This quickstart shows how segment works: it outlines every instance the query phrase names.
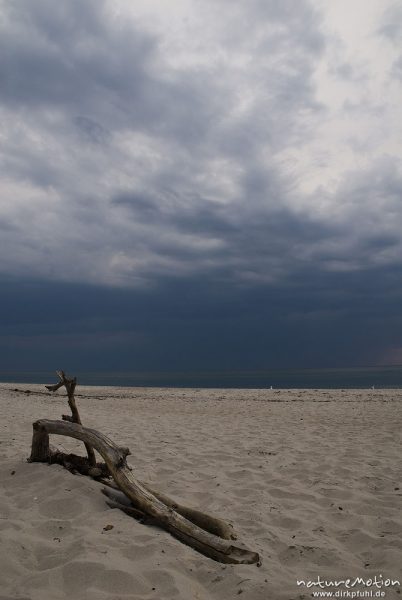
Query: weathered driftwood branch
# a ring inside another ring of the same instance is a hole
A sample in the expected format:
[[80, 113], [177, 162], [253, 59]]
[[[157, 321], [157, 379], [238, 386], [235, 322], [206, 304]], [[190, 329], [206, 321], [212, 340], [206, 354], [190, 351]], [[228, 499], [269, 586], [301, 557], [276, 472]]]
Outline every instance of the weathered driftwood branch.
[[[139, 481], [140, 484], [168, 507], [174, 510], [196, 525], [209, 532], [224, 539], [231, 540], [236, 540], [237, 536], [234, 531], [232, 526], [221, 519], [212, 516], [196, 509], [181, 505], [166, 495], [153, 489], [146, 483]], [[102, 489], [102, 492], [110, 499], [107, 503], [111, 506], [111, 501], [114, 505], [113, 508], [119, 508], [122, 510], [127, 507], [131, 510], [133, 505], [129, 498], [115, 485], [110, 485], [110, 481], [101, 480], [101, 482], [107, 485], [110, 489]], [[145, 513], [139, 513], [138, 518], [145, 518]]]
[[60, 464], [72, 473], [79, 473], [82, 475], [89, 476], [98, 479], [104, 477], [109, 477], [110, 475], [109, 471], [105, 463], [101, 462], [97, 462], [95, 466], [90, 465], [87, 457], [77, 455], [73, 453], [69, 453], [69, 454], [62, 452], [55, 448], [50, 450], [47, 462], [50, 464]]
[[[82, 424], [74, 394], [77, 381], [76, 378], [68, 379], [63, 371], [55, 371], [60, 380], [57, 384], [45, 386], [49, 391], [55, 392], [64, 385], [66, 389], [68, 400], [72, 415], [62, 415], [62, 419], [73, 423]], [[85, 445], [90, 466], [96, 467], [96, 460], [94, 450], [89, 444], [85, 442]]]
[[135, 508], [129, 499], [120, 491], [115, 489], [113, 490], [109, 487], [101, 490], [104, 495], [108, 498], [106, 502], [110, 508], [116, 508], [122, 511], [138, 520], [142, 523], [153, 524], [153, 518], [148, 516], [146, 513]]
[[[96, 430], [85, 428], [79, 424], [63, 421], [42, 420], [35, 421], [33, 428], [32, 450], [30, 460], [34, 462], [48, 462], [51, 454], [49, 447], [49, 434], [65, 435], [78, 439], [96, 450], [103, 458], [111, 475], [119, 488], [132, 503], [131, 507], [122, 502], [122, 497], [113, 501], [120, 508], [128, 509], [132, 508], [138, 517], [138, 511], [152, 518], [152, 521], [158, 524], [179, 539], [204, 554], [218, 561], [226, 563], [245, 563], [249, 564], [259, 562], [259, 554], [245, 548], [233, 545], [229, 540], [221, 538], [206, 530], [206, 521], [210, 518], [205, 514], [198, 521], [201, 527], [178, 512], [178, 508], [185, 509], [161, 494], [156, 495], [134, 477], [131, 470], [126, 463], [127, 449], [121, 449], [106, 436]], [[168, 504], [160, 499], [165, 498]]]

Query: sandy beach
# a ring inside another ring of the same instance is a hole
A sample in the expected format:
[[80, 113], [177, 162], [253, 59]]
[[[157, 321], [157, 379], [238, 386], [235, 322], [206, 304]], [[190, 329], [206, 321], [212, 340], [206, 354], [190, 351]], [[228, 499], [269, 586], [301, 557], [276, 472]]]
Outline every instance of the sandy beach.
[[[52, 395], [39, 385], [0, 383], [1, 439], [0, 554], [0, 600], [109, 600], [126, 599], [230, 600], [239, 596], [245, 600], [293, 600], [311, 597], [318, 587], [307, 588], [296, 580], [316, 581], [318, 577], [330, 581], [378, 578], [402, 580], [402, 493], [401, 466], [402, 390], [231, 390], [77, 387], [77, 399], [84, 424], [103, 432], [132, 451], [128, 461], [137, 477], [184, 503], [232, 522], [241, 542], [260, 553], [263, 565], [223, 565], [203, 556], [160, 529], [143, 524], [107, 506], [99, 483], [86, 477], [71, 474], [58, 465], [28, 464], [32, 433], [32, 422], [40, 418], [57, 419], [68, 410], [62, 390]], [[67, 450], [81, 451], [82, 443], [56, 436], [51, 443]], [[401, 598], [399, 585], [381, 587], [386, 599]], [[359, 584], [353, 590], [372, 590], [375, 594], [381, 588]]]

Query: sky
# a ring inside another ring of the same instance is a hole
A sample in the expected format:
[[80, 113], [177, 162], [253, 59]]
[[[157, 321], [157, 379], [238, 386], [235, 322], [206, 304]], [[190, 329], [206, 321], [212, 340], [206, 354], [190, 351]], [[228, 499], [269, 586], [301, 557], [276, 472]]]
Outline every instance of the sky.
[[92, 370], [159, 371], [239, 370], [402, 364], [402, 5], [392, 0], [139, 0], [0, 0], [0, 370]]

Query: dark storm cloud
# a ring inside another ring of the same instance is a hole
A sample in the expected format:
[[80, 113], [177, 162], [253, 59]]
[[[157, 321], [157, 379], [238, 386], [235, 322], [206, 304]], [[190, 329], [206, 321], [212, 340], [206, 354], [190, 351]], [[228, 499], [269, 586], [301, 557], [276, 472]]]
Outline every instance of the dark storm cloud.
[[[46, 0], [30, 3], [20, 0], [12, 5], [5, 4], [0, 59], [0, 77], [4, 83], [0, 95], [7, 118], [18, 108], [20, 131], [9, 129], [2, 161], [9, 176], [35, 185], [35, 196], [45, 193], [39, 210], [31, 199], [29, 211], [37, 228], [37, 240], [23, 242], [31, 247], [17, 268], [32, 270], [26, 263], [30, 261], [41, 276], [58, 271], [67, 279], [85, 278], [89, 270], [92, 281], [133, 283], [159, 275], [187, 272], [189, 260], [199, 254], [193, 268], [224, 269], [223, 261], [241, 256], [238, 272], [266, 250], [265, 242], [258, 251], [256, 242], [244, 255], [246, 240], [253, 236], [253, 221], [267, 222], [268, 235], [273, 235], [272, 217], [262, 204], [284, 213], [287, 189], [276, 166], [268, 167], [261, 148], [271, 154], [283, 148], [290, 136], [295, 144], [305, 128], [297, 122], [297, 110], [317, 107], [310, 79], [317, 53], [323, 49], [323, 39], [317, 28], [319, 19], [306, 2], [289, 5], [268, 7], [258, 3], [238, 8], [233, 16], [228, 7], [220, 8], [231, 20], [229, 43], [242, 59], [251, 54], [257, 59], [241, 68], [229, 62], [174, 68], [166, 62], [158, 36], [112, 14], [106, 2], [71, 3], [54, 6]], [[65, 233], [49, 242], [53, 258], [44, 257], [40, 240], [47, 232], [38, 217], [38, 210], [45, 211], [51, 223], [62, 222], [74, 239], [73, 245]], [[244, 19], [251, 20], [260, 12], [255, 38], [243, 36]], [[252, 92], [245, 110], [238, 112], [238, 99], [245, 89]], [[78, 255], [90, 246], [98, 266], [94, 266], [88, 254], [82, 262]], [[11, 228], [19, 221], [18, 208], [6, 217]], [[121, 206], [130, 203], [133, 210], [122, 215]], [[241, 252], [233, 247], [238, 240]], [[262, 231], [256, 239], [264, 239]], [[16, 253], [11, 245], [10, 256]]]
[[[304, 269], [283, 285], [235, 289], [222, 283], [188, 278], [182, 282], [160, 281], [157, 291], [95, 288], [91, 286], [38, 283], [2, 286], [1, 293], [6, 311], [2, 312], [0, 346], [3, 355], [2, 370], [9, 369], [17, 364], [20, 368], [55, 369], [61, 364], [71, 370], [137, 370], [141, 371], [219, 369], [255, 369], [294, 366], [301, 367], [374, 363], [382, 358], [381, 347], [398, 346], [402, 325], [400, 313], [401, 292], [395, 294], [395, 280], [400, 274], [394, 270], [371, 270], [367, 274], [312, 273], [311, 269]], [[30, 305], [23, 304], [21, 292], [30, 299]], [[375, 289], [369, 285], [369, 280], [377, 282]]]
[[[399, 160], [386, 154], [356, 169], [334, 166], [333, 181], [305, 191], [296, 162], [306, 160], [306, 174], [318, 178], [326, 159], [311, 149], [331, 113], [317, 90], [317, 67], [326, 57], [328, 41], [322, 26], [322, 15], [305, 0], [230, 2], [209, 2], [205, 11], [194, 3], [196, 28], [177, 40], [173, 34], [130, 14], [130, 3], [118, 14], [111, 2], [96, 0], [62, 2], [17, 0], [0, 3], [0, 115], [2, 122], [0, 227], [4, 249], [0, 261], [2, 277], [2, 354], [9, 362], [46, 368], [45, 361], [84, 361], [93, 368], [244, 368], [351, 361], [376, 360], [384, 347], [396, 346], [400, 322], [396, 314], [401, 291], [397, 276], [402, 254], [400, 233], [402, 180]], [[358, 66], [338, 59], [327, 69], [333, 79], [353, 85], [363, 81]], [[397, 33], [387, 12], [380, 33], [393, 41]], [[349, 101], [358, 116], [372, 116], [373, 105]], [[363, 351], [381, 330], [385, 327], [380, 350]], [[326, 358], [320, 348], [332, 339]], [[369, 285], [373, 277], [377, 281], [375, 293]]]
[[[127, 215], [138, 223], [147, 223], [151, 220], [154, 230], [170, 231], [173, 237], [168, 240], [160, 239], [153, 240], [153, 247], [160, 255], [167, 254], [181, 262], [189, 262], [199, 273], [207, 271], [211, 278], [220, 277], [233, 283], [273, 280], [279, 273], [285, 277], [290, 275], [301, 266], [303, 252], [319, 243], [328, 243], [332, 239], [338, 240], [342, 238], [340, 227], [326, 225], [312, 218], [297, 216], [275, 203], [275, 193], [271, 202], [261, 203], [260, 207], [253, 205], [252, 209], [242, 203], [225, 205], [200, 199], [196, 202], [169, 210], [168, 202], [162, 202], [144, 195], [132, 195], [124, 194], [114, 197], [113, 203], [123, 208]], [[205, 245], [202, 249], [196, 244], [188, 247], [184, 250], [180, 240], [182, 235], [193, 235], [195, 239], [204, 240]], [[247, 195], [256, 200], [262, 191], [257, 178], [246, 185]]]
[[[205, 135], [205, 123], [215, 116], [219, 105], [218, 86], [211, 90], [205, 73], [200, 70], [183, 74], [165, 71], [158, 48], [158, 40], [151, 34], [140, 30], [133, 24], [128, 25], [110, 13], [106, 2], [65, 2], [55, 4], [46, 0], [30, 3], [25, 0], [18, 0], [11, 5], [3, 5], [4, 19], [0, 44], [0, 98], [5, 107], [37, 111], [41, 119], [50, 111], [55, 113], [54, 118], [64, 119], [70, 117], [71, 122], [88, 134], [90, 139], [106, 142], [105, 131], [136, 130], [163, 136], [179, 136], [181, 143], [192, 143]], [[56, 135], [65, 134], [61, 122]]]
[[[169, 198], [153, 198], [146, 195], [124, 194], [114, 197], [113, 203], [121, 207], [138, 223], [152, 222], [154, 229], [176, 233], [166, 247], [164, 239], [154, 240], [154, 248], [161, 254], [166, 253], [184, 261], [192, 259], [195, 266], [202, 253], [197, 245], [184, 251], [179, 239], [182, 233], [193, 234], [205, 240], [217, 240], [223, 243], [203, 248], [211, 275], [224, 273], [233, 281], [247, 279], [251, 282], [265, 281], [292, 275], [306, 264], [313, 270], [357, 270], [388, 263], [400, 264], [402, 255], [401, 238], [398, 232], [398, 224], [402, 221], [401, 203], [402, 180], [394, 160], [384, 159], [366, 171], [351, 172], [346, 182], [338, 189], [335, 201], [342, 210], [331, 220], [323, 220], [319, 214], [298, 214], [282, 206], [284, 191], [281, 183], [262, 174], [247, 174], [241, 184], [242, 198], [253, 198], [253, 205], [240, 201], [226, 205], [200, 198], [189, 204], [169, 203]], [[380, 220], [378, 214], [379, 207], [385, 212]], [[203, 263], [199, 260], [198, 269], [203, 270]]]
[[[153, 50], [152, 38], [139, 32], [108, 28], [105, 11], [105, 2], [63, 2], [55, 4], [46, 0], [31, 3], [21, 0], [13, 3], [3, 6], [4, 17], [1, 45], [0, 75], [3, 82], [1, 96], [3, 101], [24, 106], [46, 106], [76, 108], [89, 107], [99, 91], [117, 97], [122, 90], [134, 90], [130, 73], [140, 84], [147, 60]], [[96, 103], [98, 107], [104, 100], [99, 96]]]
[[[254, 136], [261, 130], [258, 120], [264, 125], [264, 134], [282, 138], [285, 132], [273, 133], [279, 116], [270, 114], [270, 107], [286, 114], [288, 128], [292, 120], [290, 109], [307, 105], [314, 106], [313, 92], [309, 78], [315, 58], [311, 51], [321, 51], [322, 40], [307, 4], [303, 2], [295, 3], [297, 15], [285, 20], [291, 14], [289, 7], [279, 10], [273, 5], [268, 9], [259, 5], [254, 8], [261, 11], [268, 27], [258, 44], [248, 49], [261, 56], [243, 73], [230, 65], [174, 69], [165, 64], [155, 35], [138, 29], [133, 23], [125, 24], [122, 19], [112, 16], [105, 2], [85, 2], [53, 3], [43, 0], [34, 3], [18, 0], [14, 3], [3, 5], [4, 18], [0, 46], [0, 77], [2, 82], [0, 97], [6, 106], [59, 111], [72, 114], [76, 124], [87, 130], [91, 122], [91, 130], [107, 127], [115, 131], [121, 128], [143, 130], [161, 135], [175, 135], [181, 142], [197, 146], [202, 138], [220, 128], [230, 137], [232, 127], [235, 135], [243, 126]], [[236, 123], [236, 118], [225, 123], [227, 112], [233, 108], [233, 99], [230, 95], [255, 76], [258, 69], [259, 87], [267, 89], [248, 115]], [[247, 37], [242, 39], [243, 15], [232, 23], [233, 44], [243, 46]], [[271, 18], [275, 27], [283, 19], [280, 38], [276, 29], [270, 30]], [[274, 55], [277, 60], [275, 66], [263, 58], [268, 54]], [[245, 12], [255, 18], [250, 6]], [[265, 108], [265, 115], [257, 113]]]

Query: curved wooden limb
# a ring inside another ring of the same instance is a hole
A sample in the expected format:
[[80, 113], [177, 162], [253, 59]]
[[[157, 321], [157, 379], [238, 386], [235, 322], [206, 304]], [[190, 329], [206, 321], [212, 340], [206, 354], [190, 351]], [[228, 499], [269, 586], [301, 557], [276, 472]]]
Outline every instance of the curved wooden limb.
[[[190, 521], [175, 510], [165, 504], [136, 479], [127, 464], [125, 453], [106, 436], [95, 430], [83, 427], [79, 424], [62, 421], [40, 420], [33, 424], [34, 431], [33, 442], [43, 439], [44, 434], [53, 434], [69, 436], [87, 443], [97, 450], [104, 460], [113, 478], [121, 490], [131, 501], [136, 509], [152, 517], [155, 522], [181, 540], [211, 558], [224, 563], [241, 563], [246, 564], [259, 563], [259, 554], [245, 548], [233, 545], [230, 541], [221, 538], [207, 531]], [[32, 448], [31, 458], [39, 453]]]
[[[80, 457], [73, 455], [66, 455], [56, 451], [50, 452], [43, 440], [43, 435], [49, 444], [49, 435], [44, 431], [38, 431], [34, 431], [35, 441], [31, 447], [36, 449], [31, 455], [30, 461], [34, 462], [43, 461], [61, 464], [65, 466], [68, 462], [68, 470], [97, 478], [101, 483], [115, 490], [108, 495], [105, 489], [101, 491], [117, 503], [124, 504], [133, 507], [133, 503], [120, 489], [113, 480], [102, 479], [108, 474], [105, 470], [106, 465], [98, 463], [96, 467], [91, 467]], [[168, 507], [173, 509], [177, 512], [196, 525], [209, 532], [224, 539], [230, 539], [235, 540], [237, 537], [232, 526], [219, 518], [214, 517], [196, 509], [178, 504], [175, 500], [160, 492], [151, 488], [148, 483], [140, 482], [146, 489]], [[124, 455], [131, 452], [126, 448], [119, 448]]]
[[[231, 525], [220, 519], [193, 508], [187, 507], [179, 504], [169, 497], [162, 493], [152, 489], [147, 483], [140, 482], [147, 490], [167, 506], [171, 508], [199, 527], [211, 533], [224, 539], [230, 539], [234, 540], [238, 538]], [[101, 483], [106, 483], [110, 489], [101, 489], [103, 493], [116, 503], [130, 507], [134, 507], [132, 501], [116, 486], [108, 484], [103, 479]]]
[[145, 488], [167, 506], [171, 508], [196, 525], [209, 532], [224, 539], [231, 540], [236, 540], [237, 536], [232, 526], [221, 519], [211, 516], [199, 510], [181, 505], [166, 495], [151, 488], [148, 484], [141, 482]]

